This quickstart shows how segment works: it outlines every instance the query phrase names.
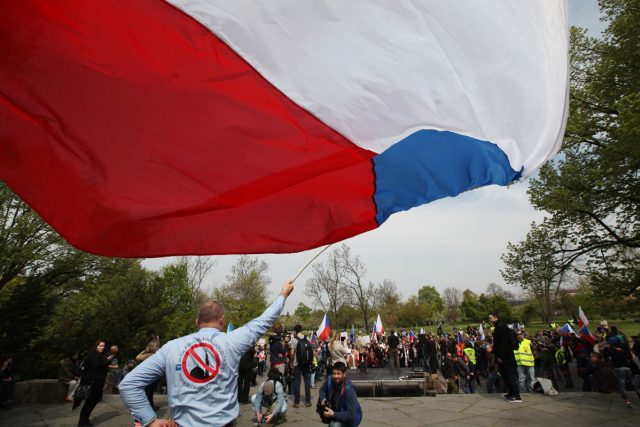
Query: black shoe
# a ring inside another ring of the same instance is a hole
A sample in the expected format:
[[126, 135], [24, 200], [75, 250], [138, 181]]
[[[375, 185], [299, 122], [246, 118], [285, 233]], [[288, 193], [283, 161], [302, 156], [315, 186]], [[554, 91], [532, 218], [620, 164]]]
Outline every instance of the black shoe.
[[509, 396], [511, 397], [507, 398], [507, 401], [513, 403], [522, 403], [522, 401], [520, 397], [518, 396]]

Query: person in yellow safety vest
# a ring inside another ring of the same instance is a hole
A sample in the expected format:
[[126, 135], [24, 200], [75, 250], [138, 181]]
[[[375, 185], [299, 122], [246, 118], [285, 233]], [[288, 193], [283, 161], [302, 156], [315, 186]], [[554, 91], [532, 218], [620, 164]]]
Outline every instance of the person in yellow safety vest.
[[476, 353], [473, 347], [470, 346], [470, 344], [466, 344], [469, 346], [465, 346], [464, 350], [463, 350], [465, 355], [466, 355], [474, 366], [476, 365]]
[[535, 367], [534, 369], [535, 362], [531, 346], [532, 344], [530, 340], [526, 337], [526, 332], [519, 330], [516, 333], [519, 343], [519, 347], [514, 353], [518, 371], [519, 387], [522, 392], [532, 392], [532, 383], [535, 376]]

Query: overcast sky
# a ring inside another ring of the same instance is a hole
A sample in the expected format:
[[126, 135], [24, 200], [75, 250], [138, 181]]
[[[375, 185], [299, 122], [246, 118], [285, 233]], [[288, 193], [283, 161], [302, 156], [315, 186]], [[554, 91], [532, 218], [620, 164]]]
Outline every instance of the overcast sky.
[[[457, 197], [437, 201], [393, 215], [379, 228], [345, 241], [367, 266], [367, 279], [374, 282], [390, 279], [394, 281], [405, 299], [424, 285], [434, 285], [440, 292], [450, 285], [463, 290], [468, 288], [479, 293], [484, 291], [489, 283], [495, 282], [516, 293], [518, 289], [510, 288], [504, 284], [499, 271], [502, 266], [500, 257], [509, 242], [518, 242], [524, 238], [532, 221], [540, 221], [544, 215], [532, 208], [527, 197], [528, 181], [506, 187], [491, 186], [465, 193]], [[270, 268], [272, 298], [277, 294], [283, 281], [294, 276], [320, 249], [295, 254], [261, 255]], [[588, 28], [591, 35], [596, 36], [603, 29], [596, 0], [570, 0], [570, 24]], [[216, 266], [208, 281], [209, 289], [223, 282], [238, 256], [213, 256]], [[293, 312], [300, 301], [311, 306], [311, 302], [304, 294], [304, 286], [310, 275], [309, 267], [296, 282], [296, 289], [287, 302], [285, 311]], [[151, 269], [158, 269], [173, 260], [171, 257], [144, 260], [142, 264]], [[317, 261], [326, 259], [324, 253]]]

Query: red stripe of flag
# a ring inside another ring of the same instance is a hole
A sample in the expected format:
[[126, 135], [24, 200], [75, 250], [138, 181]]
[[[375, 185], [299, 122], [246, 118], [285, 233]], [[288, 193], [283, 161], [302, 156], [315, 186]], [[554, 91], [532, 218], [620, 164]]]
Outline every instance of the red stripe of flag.
[[376, 227], [371, 152], [359, 148], [285, 97], [226, 45], [190, 17], [160, 0], [115, 1], [37, 0], [5, 2], [0, 23], [0, 177], [61, 234], [79, 248], [102, 255], [136, 257], [191, 254], [283, 252], [299, 251], [349, 237]]

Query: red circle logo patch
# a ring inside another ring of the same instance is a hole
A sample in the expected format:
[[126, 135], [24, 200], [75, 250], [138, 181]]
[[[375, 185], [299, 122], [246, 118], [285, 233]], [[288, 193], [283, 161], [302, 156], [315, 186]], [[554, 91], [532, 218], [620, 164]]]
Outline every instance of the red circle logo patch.
[[184, 354], [181, 363], [182, 371], [186, 378], [192, 382], [199, 384], [204, 384], [213, 380], [219, 372], [220, 368], [220, 356], [210, 343], [204, 342], [200, 342], [189, 347]]

